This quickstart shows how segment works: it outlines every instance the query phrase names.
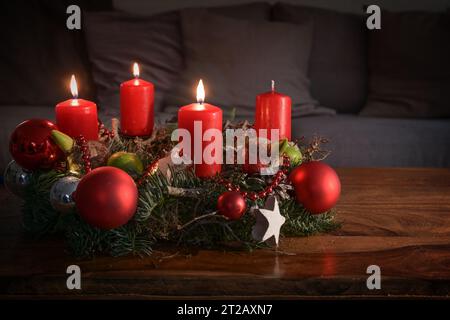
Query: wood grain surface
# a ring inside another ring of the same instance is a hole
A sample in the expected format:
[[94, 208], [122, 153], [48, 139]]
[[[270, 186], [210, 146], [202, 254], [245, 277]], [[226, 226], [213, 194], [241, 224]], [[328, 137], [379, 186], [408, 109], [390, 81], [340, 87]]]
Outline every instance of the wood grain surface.
[[[171, 247], [158, 248], [153, 256], [148, 258], [128, 257], [117, 258], [103, 257], [80, 261], [67, 254], [63, 239], [56, 237], [36, 241], [26, 235], [21, 227], [20, 201], [8, 194], [4, 188], [0, 189], [1, 212], [0, 217], [0, 296], [4, 298], [143, 298], [267, 298], [386, 297], [431, 297], [448, 298], [450, 294], [450, 169], [363, 169], [348, 168], [338, 170], [342, 185], [342, 197], [337, 207], [338, 219], [343, 224], [342, 228], [332, 233], [304, 238], [283, 238], [279, 250], [267, 249], [250, 252], [229, 252], [202, 250], [181, 250]], [[66, 285], [66, 267], [72, 264], [80, 265], [82, 272], [82, 290], [67, 290]], [[367, 266], [374, 264], [381, 268], [381, 290], [367, 290]]]

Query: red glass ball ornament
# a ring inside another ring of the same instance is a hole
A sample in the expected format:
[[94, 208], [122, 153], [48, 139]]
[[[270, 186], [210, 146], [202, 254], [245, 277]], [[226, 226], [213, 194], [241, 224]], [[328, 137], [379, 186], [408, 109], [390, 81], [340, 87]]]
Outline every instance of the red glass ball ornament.
[[240, 219], [246, 210], [246, 203], [244, 198], [240, 192], [232, 191], [230, 192], [226, 192], [220, 195], [218, 199], [217, 206], [219, 213], [231, 220], [236, 220]]
[[339, 178], [334, 169], [322, 162], [318, 161], [310, 161], [302, 164], [293, 170], [290, 175], [289, 178], [294, 188], [297, 202], [301, 203], [307, 210], [313, 214], [319, 214], [327, 211], [334, 207], [340, 197], [341, 185]]
[[93, 170], [81, 179], [75, 192], [74, 197], [78, 213], [86, 222], [95, 227], [106, 230], [119, 227], [127, 223], [134, 215], [137, 207], [138, 197], [138, 192], [137, 187], [133, 179], [123, 170], [113, 167], [100, 167]]
[[23, 168], [32, 171], [39, 169], [51, 169], [59, 162], [63, 161], [64, 155], [60, 148], [55, 144], [51, 138], [51, 130], [57, 130], [57, 126], [48, 120], [42, 119], [31, 119], [21, 123], [16, 127], [11, 136], [9, 146], [10, 153], [15, 161]]

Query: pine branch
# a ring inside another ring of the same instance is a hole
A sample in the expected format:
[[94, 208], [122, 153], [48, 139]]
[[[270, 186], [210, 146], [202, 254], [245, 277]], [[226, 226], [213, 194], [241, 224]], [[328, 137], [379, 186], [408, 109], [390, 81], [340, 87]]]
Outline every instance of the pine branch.
[[[151, 254], [154, 243], [166, 241], [179, 245], [192, 245], [210, 248], [222, 247], [237, 249], [253, 250], [267, 244], [254, 242], [251, 233], [256, 218], [248, 212], [239, 220], [231, 221], [217, 213], [217, 198], [226, 191], [225, 187], [211, 180], [198, 178], [191, 170], [177, 170], [170, 168], [169, 178], [159, 171], [152, 175], [140, 186], [137, 212], [129, 223], [119, 228], [111, 230], [101, 230], [93, 227], [82, 220], [76, 212], [61, 214], [52, 209], [49, 199], [49, 192], [52, 185], [66, 174], [53, 171], [33, 174], [33, 180], [27, 191], [23, 208], [25, 228], [34, 235], [43, 235], [56, 232], [64, 232], [71, 252], [77, 256], [92, 256], [101, 252], [116, 256], [131, 254], [142, 256]], [[279, 200], [281, 214], [287, 219], [281, 231], [283, 236], [308, 236], [316, 233], [332, 231], [340, 226], [334, 219], [334, 211], [319, 215], [311, 215], [299, 204], [294, 200], [292, 187], [287, 180], [281, 182], [274, 191]], [[137, 152], [145, 164], [149, 164], [171, 149], [173, 143], [170, 139], [171, 127], [167, 126], [156, 128], [153, 135], [147, 139], [123, 137], [118, 131], [118, 122], [113, 122], [113, 131], [117, 134], [107, 147], [110, 154], [119, 151]], [[244, 190], [257, 192], [263, 190], [272, 178], [266, 176], [248, 175], [240, 171], [238, 166], [224, 165], [222, 176]], [[316, 138], [307, 146], [301, 147], [307, 160], [318, 159], [328, 154], [320, 148], [325, 139]], [[264, 201], [260, 199], [255, 202], [247, 200], [247, 209], [255, 205], [262, 206]], [[247, 122], [236, 126], [248, 126]], [[225, 125], [232, 128], [231, 122]]]
[[48, 172], [36, 172], [32, 175], [32, 179], [30, 185], [26, 190], [22, 207], [24, 229], [34, 236], [39, 237], [57, 231], [58, 222], [60, 215], [51, 207], [49, 196], [51, 187], [56, 181], [65, 175], [54, 171], [50, 171]]

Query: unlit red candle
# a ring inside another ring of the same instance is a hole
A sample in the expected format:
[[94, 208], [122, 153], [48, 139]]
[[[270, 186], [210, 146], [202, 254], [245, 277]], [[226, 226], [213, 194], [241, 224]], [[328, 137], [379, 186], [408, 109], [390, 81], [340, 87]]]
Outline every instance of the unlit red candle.
[[274, 81], [272, 81], [272, 90], [258, 95], [256, 99], [255, 128], [259, 136], [259, 129], [267, 129], [267, 138], [271, 139], [270, 129], [279, 129], [279, 139], [281, 140], [286, 138], [291, 141], [291, 99], [289, 96], [276, 92]]
[[120, 129], [122, 134], [130, 136], [148, 136], [152, 134], [154, 123], [154, 86], [152, 83], [139, 79], [139, 68], [136, 62], [133, 67], [133, 73], [136, 78], [128, 81], [121, 84], [120, 89], [120, 102], [121, 122]]
[[98, 140], [98, 122], [97, 107], [94, 102], [78, 98], [78, 89], [75, 77], [72, 74], [70, 85], [73, 98], [57, 104], [55, 109], [57, 126], [59, 130], [70, 136], [75, 138], [81, 135], [83, 136], [88, 140]]
[[[186, 129], [191, 134], [191, 154], [187, 155], [194, 161], [194, 153], [195, 143], [194, 139], [201, 139], [201, 155], [209, 144], [215, 141], [203, 141], [203, 135], [206, 130], [211, 129], [217, 129], [222, 133], [222, 110], [218, 107], [204, 102], [204, 89], [202, 81], [200, 80], [197, 90], [197, 103], [193, 103], [180, 108], [178, 114], [178, 128]], [[194, 168], [196, 176], [201, 177], [211, 177], [221, 172], [222, 155], [222, 148], [213, 154], [213, 163], [207, 165], [202, 156], [202, 163], [198, 164], [194, 164]], [[195, 121], [200, 121], [202, 124], [201, 136], [195, 134], [194, 127]]]

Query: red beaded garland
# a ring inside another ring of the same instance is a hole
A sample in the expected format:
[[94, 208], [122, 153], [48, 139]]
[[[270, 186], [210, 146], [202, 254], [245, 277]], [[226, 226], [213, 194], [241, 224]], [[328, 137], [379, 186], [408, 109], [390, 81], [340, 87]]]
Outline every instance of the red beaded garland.
[[85, 173], [87, 174], [88, 173], [92, 170], [91, 165], [90, 156], [90, 152], [87, 143], [88, 143], [86, 139], [83, 135], [79, 135], [75, 140], [78, 146], [80, 147], [82, 155], [82, 159], [84, 164]]
[[99, 132], [101, 137], [105, 137], [109, 139], [115, 138], [114, 137], [114, 132], [107, 129], [105, 125], [104, 125], [100, 119], [98, 119], [98, 126]]
[[287, 156], [283, 156], [283, 166], [280, 170], [276, 172], [270, 184], [266, 188], [261, 191], [257, 192], [248, 192], [240, 190], [240, 187], [232, 184], [231, 182], [221, 177], [217, 180], [218, 183], [223, 185], [229, 191], [235, 191], [239, 192], [245, 198], [255, 201], [258, 199], [265, 198], [273, 192], [273, 191], [283, 180], [288, 172], [287, 168], [291, 165], [289, 159]]
[[[288, 171], [287, 167], [290, 165], [289, 158], [283, 156], [283, 166], [274, 176], [271, 182], [266, 188], [261, 191], [257, 192], [250, 192], [241, 190], [240, 187], [221, 177], [217, 178], [217, 182], [225, 187], [228, 192], [238, 192], [243, 197], [255, 201], [260, 198], [264, 198], [271, 194], [274, 190], [286, 176], [286, 174]], [[158, 161], [160, 160], [156, 160], [149, 165], [148, 165], [146, 169], [140, 178], [135, 182], [138, 186], [142, 185], [148, 177], [154, 173], [158, 167]]]

